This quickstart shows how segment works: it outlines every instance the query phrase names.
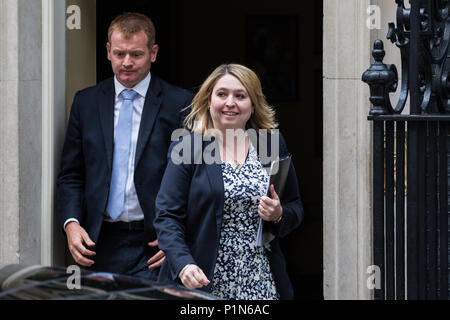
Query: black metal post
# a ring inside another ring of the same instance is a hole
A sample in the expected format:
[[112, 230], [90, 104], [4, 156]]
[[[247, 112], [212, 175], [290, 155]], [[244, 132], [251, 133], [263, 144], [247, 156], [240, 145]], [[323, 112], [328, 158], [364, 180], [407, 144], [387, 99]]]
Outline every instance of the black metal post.
[[396, 300], [405, 300], [405, 121], [397, 121], [396, 124]]
[[418, 223], [417, 227], [418, 231], [418, 285], [418, 299], [422, 300], [426, 298], [426, 292], [427, 276], [426, 269], [427, 255], [426, 230], [427, 226], [426, 211], [426, 182], [425, 177], [427, 169], [425, 165], [426, 157], [426, 142], [425, 138], [427, 127], [427, 122], [420, 122], [417, 127], [418, 131], [417, 134], [418, 138], [417, 151], [417, 183], [418, 188], [417, 193], [417, 217]]
[[374, 121], [373, 126], [374, 133], [373, 138], [373, 145], [374, 149], [373, 156], [373, 224], [374, 231], [373, 232], [374, 237], [373, 241], [374, 249], [374, 264], [380, 268], [380, 280], [381, 288], [375, 288], [374, 297], [377, 300], [385, 300], [385, 274], [384, 251], [384, 121]]
[[427, 151], [426, 153], [427, 157], [426, 166], [428, 169], [426, 188], [427, 188], [427, 215], [428, 219], [427, 223], [428, 227], [427, 234], [427, 240], [429, 248], [429, 263], [427, 269], [428, 278], [427, 299], [431, 299], [435, 300], [437, 297], [437, 283], [438, 285], [437, 270], [438, 255], [437, 236], [438, 232], [437, 227], [437, 199], [438, 201], [437, 192], [437, 150], [436, 145], [438, 140], [437, 137], [437, 125], [435, 121], [429, 122], [427, 141]]
[[[419, 197], [418, 188], [418, 131], [419, 123], [408, 123], [408, 147], [407, 151], [408, 155], [407, 175], [408, 179], [407, 192], [407, 299], [412, 300], [419, 298], [419, 275], [418, 254], [419, 250], [418, 235], [418, 201]], [[420, 13], [420, 0], [411, 0], [410, 27], [410, 49], [409, 72], [410, 94], [410, 114], [420, 114], [419, 106], [418, 63], [420, 21], [419, 13]]]
[[439, 216], [440, 240], [439, 238], [440, 253], [439, 284], [440, 292], [439, 296], [441, 300], [447, 300], [449, 287], [448, 278], [448, 204], [448, 151], [447, 147], [448, 139], [448, 132], [447, 130], [448, 122], [440, 122], [439, 125], [439, 202], [440, 206], [439, 211], [440, 218]]
[[385, 153], [386, 173], [385, 181], [386, 185], [385, 192], [385, 203], [386, 207], [385, 212], [385, 235], [386, 239], [385, 243], [386, 251], [385, 255], [386, 257], [386, 300], [393, 300], [395, 297], [395, 262], [394, 239], [394, 227], [395, 229], [394, 220], [394, 122], [388, 121], [390, 122], [386, 122], [386, 149]]

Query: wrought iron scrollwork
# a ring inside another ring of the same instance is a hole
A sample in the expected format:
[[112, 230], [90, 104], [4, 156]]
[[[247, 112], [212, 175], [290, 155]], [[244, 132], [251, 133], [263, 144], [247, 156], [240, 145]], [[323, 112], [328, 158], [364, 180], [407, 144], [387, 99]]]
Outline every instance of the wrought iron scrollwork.
[[[371, 87], [371, 101], [374, 105], [369, 115], [384, 114], [400, 114], [404, 109], [410, 90], [418, 90], [420, 112], [425, 114], [436, 113], [450, 113], [450, 59], [449, 55], [450, 35], [450, 0], [420, 0], [420, 16], [419, 47], [417, 51], [417, 64], [419, 84], [417, 88], [410, 88], [409, 78], [410, 62], [410, 42], [411, 32], [410, 28], [411, 10], [405, 6], [405, 0], [394, 0], [397, 4], [397, 25], [389, 23], [387, 38], [400, 49], [402, 69], [401, 86], [400, 96], [395, 108], [391, 106], [389, 95], [397, 86], [393, 85], [392, 81], [398, 82], [396, 66], [392, 65], [383, 65], [382, 60], [375, 58], [380, 56], [379, 51], [383, 49], [383, 44], [381, 40], [375, 41], [373, 53], [375, 60], [374, 64], [363, 74], [362, 80]], [[380, 89], [383, 93], [383, 101], [380, 106]], [[391, 71], [392, 75], [386, 77], [385, 72]], [[382, 91], [379, 86], [385, 87]]]

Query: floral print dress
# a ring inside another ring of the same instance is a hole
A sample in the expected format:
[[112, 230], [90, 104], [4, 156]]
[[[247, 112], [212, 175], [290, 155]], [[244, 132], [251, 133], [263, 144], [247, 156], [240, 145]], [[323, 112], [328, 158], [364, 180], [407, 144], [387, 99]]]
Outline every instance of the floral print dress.
[[261, 164], [254, 148], [250, 143], [249, 151], [246, 161], [242, 167], [236, 170], [229, 163], [222, 163], [222, 173], [224, 185], [224, 207], [222, 225], [218, 252], [212, 284], [212, 293], [220, 298], [246, 300], [273, 300], [279, 298], [269, 263], [266, 248], [256, 246], [256, 237], [259, 223], [258, 206], [261, 196], [266, 195], [269, 181], [267, 173]]

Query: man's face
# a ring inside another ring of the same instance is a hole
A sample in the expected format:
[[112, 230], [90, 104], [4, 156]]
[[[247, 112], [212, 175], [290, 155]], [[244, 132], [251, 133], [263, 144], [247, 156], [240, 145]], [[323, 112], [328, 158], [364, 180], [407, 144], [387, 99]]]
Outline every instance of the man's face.
[[147, 45], [148, 41], [147, 36], [143, 31], [134, 34], [128, 39], [119, 31], [114, 31], [111, 36], [110, 42], [106, 44], [108, 57], [111, 62], [113, 71], [118, 81], [124, 86], [128, 88], [132, 88], [146, 77], [150, 69], [152, 63], [156, 60], [158, 49], [157, 44], [153, 45], [151, 51]]

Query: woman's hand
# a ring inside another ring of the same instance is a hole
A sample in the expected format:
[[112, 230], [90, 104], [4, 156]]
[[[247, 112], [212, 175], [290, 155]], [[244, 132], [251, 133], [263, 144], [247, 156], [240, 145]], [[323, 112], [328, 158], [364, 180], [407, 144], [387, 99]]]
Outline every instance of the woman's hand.
[[262, 196], [258, 207], [258, 213], [261, 218], [265, 221], [279, 221], [282, 216], [283, 212], [282, 206], [278, 196], [274, 188], [273, 183], [269, 189], [272, 199], [266, 196]]
[[182, 281], [183, 285], [190, 289], [195, 289], [200, 288], [204, 286], [207, 286], [210, 282], [207, 278], [203, 271], [196, 265], [192, 264], [188, 264], [185, 268], [183, 268], [179, 275], [179, 277]]

